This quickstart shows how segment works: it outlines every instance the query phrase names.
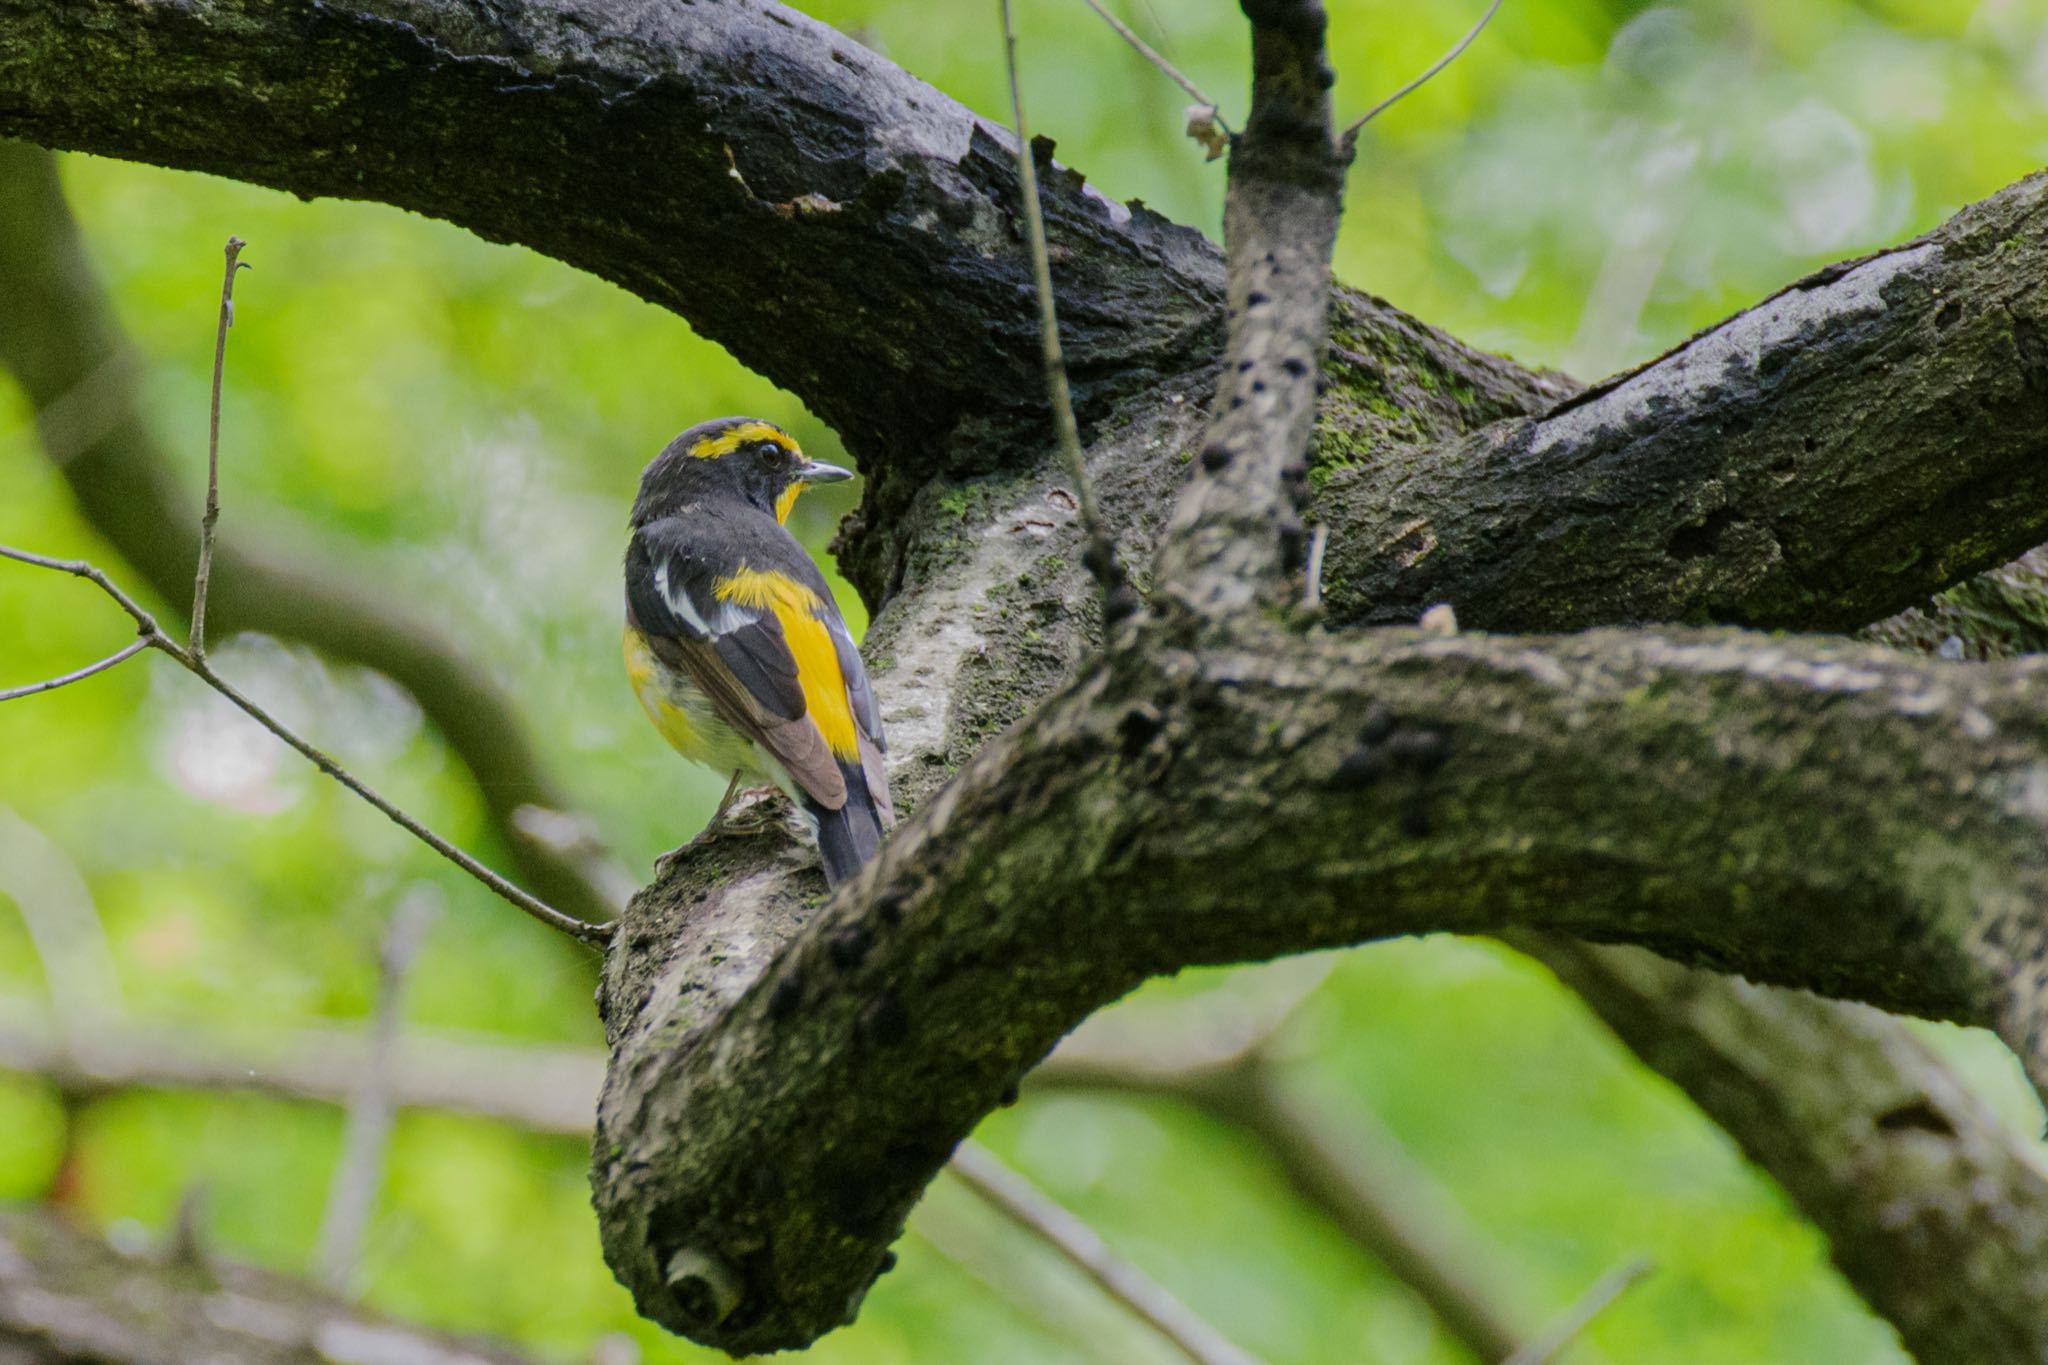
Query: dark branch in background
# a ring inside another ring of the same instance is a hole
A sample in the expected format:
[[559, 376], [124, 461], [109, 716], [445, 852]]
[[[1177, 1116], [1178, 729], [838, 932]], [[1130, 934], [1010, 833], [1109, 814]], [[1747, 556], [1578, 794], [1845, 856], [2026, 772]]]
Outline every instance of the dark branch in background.
[[1033, 1235], [1055, 1247], [1109, 1295], [1172, 1342], [1186, 1358], [1200, 1365], [1257, 1365], [1257, 1359], [1236, 1346], [1135, 1266], [1114, 1254], [1094, 1231], [976, 1144], [965, 1141], [955, 1150], [948, 1169], [980, 1198]]
[[[35, 408], [45, 451], [76, 496], [82, 514], [162, 601], [179, 604], [191, 590], [198, 562], [193, 542], [178, 531], [201, 518], [139, 411], [132, 354], [91, 268], [60, 190], [54, 157], [36, 148], [0, 140], [0, 297], [0, 363], [13, 373]], [[385, 600], [351, 586], [363, 573], [263, 546], [260, 533], [240, 532], [217, 552], [209, 610], [213, 631], [256, 630], [307, 643], [332, 659], [378, 670], [406, 690], [474, 778], [477, 792], [501, 843], [537, 894], [592, 921], [615, 914], [624, 897], [614, 868], [601, 853], [547, 843], [522, 830], [566, 805], [534, 754], [524, 721], [489, 674], [449, 644], [449, 631], [400, 614]]]
[[[687, 26], [659, 15], [629, 28], [614, 8], [576, 1], [485, 29], [455, 0], [401, 0], [373, 15], [340, 7], [211, 0], [206, 9], [88, 0], [59, 23], [39, 0], [0, 3], [0, 131], [317, 194], [383, 199], [553, 254], [673, 309], [835, 424], [871, 476], [870, 501], [841, 561], [875, 606], [902, 585], [924, 519], [913, 504], [934, 480], [1030, 470], [1043, 453], [1037, 333], [1027, 262], [1004, 245], [1018, 195], [1002, 131], [829, 29], [777, 5], [699, 4]], [[1664, 439], [1619, 441], [1649, 463], [1629, 464], [1599, 435], [1482, 462], [1477, 476], [1498, 517], [1460, 508], [1427, 472], [1478, 454], [1413, 450], [1522, 409], [1497, 401], [1512, 371], [1355, 294], [1340, 298], [1312, 478], [1351, 495], [1317, 510], [1334, 528], [1327, 590], [1334, 620], [1414, 619], [1440, 577], [1470, 624], [1499, 588], [1531, 614], [1542, 591], [1569, 591], [1570, 624], [1671, 618], [1846, 629], [1906, 607], [2046, 540], [2035, 476], [2044, 422], [2015, 421], [2048, 362], [2040, 289], [2048, 253], [2027, 182], [1945, 228], [1937, 259], [1973, 283], [1967, 294], [1886, 288], [1886, 305], [1805, 310], [1766, 368], [1723, 390], [1701, 373], [1663, 390]], [[1200, 236], [1111, 204], [1063, 169], [1044, 184], [1049, 231], [1061, 254], [1064, 343], [1083, 424], [1163, 384], [1199, 400], [1222, 327], [1222, 264]], [[192, 560], [160, 574], [112, 523], [189, 524], [181, 511], [147, 503], [153, 479], [107, 479], [139, 503], [87, 510], [160, 591], [184, 591]], [[1587, 603], [1564, 565], [1577, 545], [1614, 550], [1626, 565], [1625, 581]], [[1541, 581], [1525, 598], [1500, 560], [1520, 538]], [[1868, 390], [1898, 363], [1913, 382], [1878, 404]], [[1769, 550], [1774, 488], [1798, 510]], [[1569, 388], [1520, 375], [1506, 386], [1562, 398]], [[135, 121], [135, 106], [180, 108], [181, 119]], [[726, 147], [744, 149], [746, 186], [732, 180]], [[757, 300], [785, 292], [789, 309], [767, 317]], [[1676, 599], [1653, 588], [1658, 575], [1691, 586]], [[452, 707], [435, 721], [453, 737], [463, 718]], [[364, 72], [392, 70], [406, 77], [366, 86]], [[157, 60], [117, 60], [145, 41]], [[1185, 445], [1132, 454], [1169, 462]], [[485, 765], [488, 742], [456, 747]]]
[[1500, 1252], [1471, 1229], [1453, 1201], [1372, 1116], [1355, 1109], [1340, 1124], [1293, 1095], [1271, 1048], [1290, 1014], [1218, 1029], [1219, 1002], [1204, 996], [1184, 1006], [1094, 1016], [1027, 1078], [1026, 1093], [1066, 1090], [1167, 1099], [1241, 1131], [1264, 1151], [1305, 1204], [1419, 1297], [1447, 1330], [1481, 1362], [1501, 1362], [1531, 1335], [1523, 1316], [1507, 1306]]
[[2034, 1142], [2008, 1127], [1901, 1024], [1878, 1011], [1684, 969], [1639, 950], [1595, 948], [1555, 938], [1512, 934], [1508, 940], [1554, 970], [1649, 1064], [1678, 1084], [1760, 1164], [1828, 1237], [1831, 1254], [1854, 1288], [1895, 1326], [1921, 1365], [1965, 1365], [2048, 1359], [2048, 1175]]
[[299, 1281], [215, 1260], [122, 1254], [56, 1216], [12, 1211], [0, 1217], [0, 1359], [13, 1365], [161, 1365], [168, 1361], [232, 1362], [236, 1365], [305, 1365], [309, 1362], [377, 1362], [382, 1365], [533, 1365], [533, 1359], [504, 1345], [400, 1323], [335, 1300]]

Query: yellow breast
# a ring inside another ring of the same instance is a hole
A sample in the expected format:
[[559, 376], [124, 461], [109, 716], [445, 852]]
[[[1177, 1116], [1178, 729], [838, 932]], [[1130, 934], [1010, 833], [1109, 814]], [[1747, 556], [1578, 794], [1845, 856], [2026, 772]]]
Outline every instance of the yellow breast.
[[682, 755], [728, 776], [737, 771], [763, 777], [755, 746], [718, 717], [710, 702], [688, 677], [670, 668], [654, 655], [644, 635], [629, 624], [624, 632], [624, 655], [627, 673], [637, 698], [659, 733]]

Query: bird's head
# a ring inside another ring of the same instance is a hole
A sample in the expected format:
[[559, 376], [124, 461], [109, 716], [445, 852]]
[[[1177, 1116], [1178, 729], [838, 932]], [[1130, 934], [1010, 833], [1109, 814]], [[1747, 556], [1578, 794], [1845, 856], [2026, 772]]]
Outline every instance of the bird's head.
[[697, 503], [735, 497], [785, 521], [798, 494], [810, 484], [835, 482], [852, 477], [852, 471], [806, 458], [794, 438], [773, 423], [753, 418], [728, 417], [700, 423], [679, 435], [644, 469], [631, 523], [637, 527]]

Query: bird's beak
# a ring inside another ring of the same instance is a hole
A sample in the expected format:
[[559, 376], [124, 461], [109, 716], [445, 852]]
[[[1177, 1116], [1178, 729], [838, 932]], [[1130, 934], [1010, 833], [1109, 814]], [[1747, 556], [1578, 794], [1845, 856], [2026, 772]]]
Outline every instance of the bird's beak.
[[794, 473], [794, 481], [805, 484], [823, 484], [844, 481], [854, 477], [854, 471], [838, 466], [813, 460], [808, 461]]

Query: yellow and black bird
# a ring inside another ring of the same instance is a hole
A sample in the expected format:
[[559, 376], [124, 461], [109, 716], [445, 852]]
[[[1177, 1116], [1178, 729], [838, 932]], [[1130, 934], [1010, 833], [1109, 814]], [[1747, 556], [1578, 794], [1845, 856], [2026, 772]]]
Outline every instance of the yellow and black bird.
[[783, 524], [804, 486], [850, 478], [850, 471], [807, 459], [787, 432], [763, 420], [727, 417], [693, 426], [668, 445], [645, 469], [631, 516], [632, 536], [625, 560], [627, 671], [638, 697], [658, 730], [681, 754], [731, 776], [720, 816], [746, 776], [767, 778], [786, 791], [813, 829], [829, 885], [848, 881], [873, 856], [894, 816], [883, 763], [885, 744], [876, 704], [858, 651], [820, 570]]

